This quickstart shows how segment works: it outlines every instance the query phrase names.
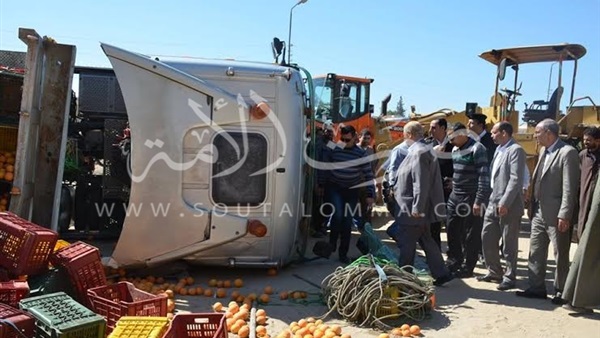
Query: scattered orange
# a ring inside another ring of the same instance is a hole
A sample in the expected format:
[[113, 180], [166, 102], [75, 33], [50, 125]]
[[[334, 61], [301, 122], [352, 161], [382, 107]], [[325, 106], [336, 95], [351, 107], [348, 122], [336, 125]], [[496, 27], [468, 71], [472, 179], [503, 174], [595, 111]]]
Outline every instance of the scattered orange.
[[266, 286], [264, 289], [264, 294], [271, 295], [273, 292], [273, 288], [270, 286]]
[[241, 288], [244, 284], [242, 279], [238, 278], [239, 279], [235, 279], [233, 285], [237, 288]]
[[221, 288], [217, 289], [216, 293], [216, 297], [219, 298], [225, 298], [227, 295], [227, 291], [225, 289]]
[[259, 297], [259, 301], [264, 304], [269, 303], [270, 299], [269, 295], [267, 294], [263, 294]]
[[244, 325], [239, 329], [238, 333], [237, 333], [240, 338], [247, 338], [249, 335], [250, 331], [248, 326]]
[[285, 300], [288, 299], [289, 296], [287, 292], [285, 291], [281, 291], [279, 295], [281, 300]]
[[419, 326], [417, 325], [412, 325], [409, 330], [412, 335], [420, 335], [421, 330]]
[[267, 334], [267, 330], [264, 326], [260, 325], [258, 325], [255, 330], [258, 337], [262, 337], [266, 335]]
[[221, 312], [223, 309], [223, 304], [219, 302], [215, 302], [217, 303], [214, 303], [212, 307], [215, 312]]
[[269, 268], [267, 271], [267, 275], [270, 276], [276, 276], [277, 274], [277, 269], [275, 268]]

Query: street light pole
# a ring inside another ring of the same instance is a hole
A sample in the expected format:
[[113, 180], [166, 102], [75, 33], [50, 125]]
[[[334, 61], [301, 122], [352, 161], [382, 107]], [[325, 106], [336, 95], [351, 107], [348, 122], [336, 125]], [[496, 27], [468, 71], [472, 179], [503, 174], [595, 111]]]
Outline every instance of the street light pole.
[[291, 40], [292, 22], [292, 17], [293, 9], [299, 5], [300, 5], [307, 2], [309, 0], [299, 0], [290, 10], [289, 24], [288, 39], [288, 64], [291, 64]]

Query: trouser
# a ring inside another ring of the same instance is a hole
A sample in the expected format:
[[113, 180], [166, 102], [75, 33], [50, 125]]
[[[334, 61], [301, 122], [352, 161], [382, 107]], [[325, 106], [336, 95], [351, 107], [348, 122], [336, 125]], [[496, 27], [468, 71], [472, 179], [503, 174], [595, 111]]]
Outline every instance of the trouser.
[[441, 252], [441, 231], [442, 223], [440, 222], [435, 222], [430, 225], [430, 229], [432, 238], [437, 245]]
[[328, 188], [328, 201], [333, 207], [330, 228], [330, 235], [329, 239], [330, 243], [334, 248], [337, 247], [338, 237], [340, 240], [339, 250], [338, 252], [340, 257], [346, 257], [349, 249], [353, 220], [354, 217], [360, 217], [360, 207], [358, 204], [358, 190], [333, 186]]
[[441, 252], [431, 236], [430, 224], [410, 225], [398, 224], [394, 234], [394, 238], [400, 251], [399, 264], [400, 267], [407, 266], [413, 266], [416, 253], [416, 245], [418, 241], [421, 247], [425, 251], [427, 263], [434, 279], [447, 275], [449, 273], [448, 269], [445, 265]]
[[[490, 275], [497, 277], [503, 276], [503, 280], [510, 282], [516, 282], [517, 263], [518, 253], [518, 241], [521, 215], [517, 212], [513, 215], [508, 215], [504, 217], [498, 217], [496, 210], [488, 210], [485, 216], [482, 232], [482, 244], [485, 263]], [[499, 252], [501, 250], [506, 262], [506, 271], [502, 269]], [[503, 246], [500, 248], [500, 239], [502, 239]]]
[[368, 192], [367, 188], [360, 188], [359, 193], [360, 202], [361, 214], [362, 217], [361, 222], [371, 222], [372, 220], [372, 211], [370, 205], [365, 201], [368, 197]]
[[318, 232], [323, 232], [327, 229], [324, 228], [325, 215], [326, 215], [324, 208], [328, 205], [324, 204], [324, 200], [323, 196], [319, 196], [316, 194], [314, 194], [312, 207], [311, 214], [311, 227], [313, 231]]
[[469, 271], [473, 271], [477, 263], [480, 250], [481, 250], [481, 234], [483, 218], [472, 214], [472, 209], [475, 199], [475, 195], [459, 195], [451, 193], [448, 201], [447, 212], [447, 221], [446, 228], [448, 240], [448, 260], [456, 267], [464, 265], [463, 268]]
[[545, 279], [549, 244], [552, 243], [556, 265], [554, 280], [554, 285], [555, 291], [563, 291], [569, 268], [570, 231], [560, 232], [556, 225], [549, 226], [544, 221], [538, 209], [534, 214], [531, 225], [530, 246], [528, 265], [529, 285], [533, 292], [546, 292]]

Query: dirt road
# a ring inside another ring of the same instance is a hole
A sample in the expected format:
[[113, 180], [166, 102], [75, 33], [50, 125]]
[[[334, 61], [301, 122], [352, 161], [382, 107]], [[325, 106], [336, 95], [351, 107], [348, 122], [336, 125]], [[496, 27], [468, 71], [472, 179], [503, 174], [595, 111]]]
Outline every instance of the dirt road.
[[[479, 282], [474, 278], [461, 280], [456, 279], [436, 290], [437, 307], [430, 317], [418, 324], [422, 327], [422, 335], [426, 337], [508, 337], [512, 336], [525, 337], [600, 337], [600, 311], [585, 317], [574, 317], [562, 308], [551, 304], [550, 300], [535, 300], [516, 297], [514, 290], [507, 292], [496, 291], [495, 284]], [[265, 286], [272, 286], [275, 292], [290, 290], [300, 290], [308, 292], [308, 298], [302, 302], [279, 299], [277, 295], [273, 296], [269, 304], [261, 307], [266, 310], [270, 318], [268, 322], [268, 331], [272, 338], [286, 328], [292, 322], [307, 317], [318, 317], [327, 312], [327, 308], [320, 302], [317, 285], [339, 265], [334, 254], [330, 260], [320, 259], [308, 263], [292, 265], [278, 272], [277, 276], [268, 276], [265, 270], [250, 270], [198, 267], [192, 267], [187, 270], [201, 286], [207, 285], [208, 281], [213, 278], [222, 280], [240, 278], [244, 279], [244, 287], [239, 290], [244, 294], [255, 293], [260, 294]], [[211, 305], [219, 299], [196, 296], [177, 296], [177, 310], [181, 312], [202, 312], [211, 311]], [[526, 288], [527, 264], [529, 235], [527, 226], [524, 222], [519, 243], [518, 288]], [[376, 337], [382, 332], [367, 328], [357, 328], [333, 316], [326, 319], [328, 323], [343, 325], [343, 333], [350, 333], [354, 337]], [[391, 240], [386, 239], [385, 230], [390, 223], [390, 219], [386, 217], [375, 217], [373, 224], [379, 236], [397, 252]], [[549, 259], [548, 279], [554, 267], [554, 261]], [[483, 266], [478, 266], [475, 274], [484, 274]], [[359, 255], [358, 250], [353, 247], [355, 256]], [[573, 245], [571, 254], [575, 251], [577, 245]], [[551, 291], [551, 282], [547, 287]], [[354, 234], [353, 242], [358, 234]]]

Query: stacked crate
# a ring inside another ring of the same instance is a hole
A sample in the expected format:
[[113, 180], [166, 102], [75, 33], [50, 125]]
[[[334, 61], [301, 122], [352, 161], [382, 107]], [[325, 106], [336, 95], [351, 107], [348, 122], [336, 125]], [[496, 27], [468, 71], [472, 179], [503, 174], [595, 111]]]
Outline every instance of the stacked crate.
[[43, 338], [69, 338], [73, 337], [82, 338], [104, 338], [106, 330], [106, 322], [104, 318], [88, 309], [74, 300], [63, 292], [46, 295], [27, 298], [20, 301], [19, 305], [21, 309], [31, 314], [35, 320], [35, 335], [30, 337]]
[[22, 338], [23, 336], [28, 337], [34, 337], [35, 322], [33, 316], [21, 310], [5, 304], [0, 304], [0, 338]]
[[126, 316], [120, 318], [116, 324], [116, 326], [107, 338], [163, 338], [169, 323], [167, 317], [134, 317]]
[[227, 338], [228, 336], [225, 322], [226, 320], [225, 314], [217, 313], [192, 313], [190, 314], [179, 314], [175, 315], [168, 330], [163, 338]]
[[66, 272], [73, 288], [75, 299], [82, 304], [91, 309], [91, 304], [89, 301], [87, 293], [88, 289], [106, 285], [107, 283], [104, 268], [101, 262], [101, 258], [100, 251], [96, 248], [83, 242], [79, 241], [58, 250], [51, 255], [50, 260], [51, 264]]
[[20, 276], [41, 274], [47, 271], [49, 258], [58, 239], [58, 234], [55, 232], [32, 223], [10, 212], [0, 212], [0, 266], [7, 271], [10, 276], [15, 277]]
[[88, 290], [88, 295], [93, 311], [103, 316], [107, 319], [108, 332], [112, 331], [121, 317], [133, 316], [138, 317], [161, 317], [166, 318], [167, 312], [167, 295], [154, 295], [138, 289], [132, 284], [128, 282], [119, 282], [114, 284], [93, 288]]

